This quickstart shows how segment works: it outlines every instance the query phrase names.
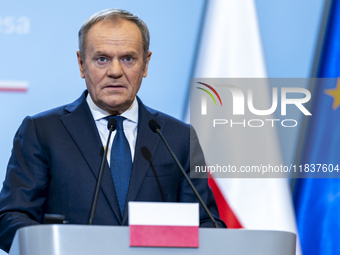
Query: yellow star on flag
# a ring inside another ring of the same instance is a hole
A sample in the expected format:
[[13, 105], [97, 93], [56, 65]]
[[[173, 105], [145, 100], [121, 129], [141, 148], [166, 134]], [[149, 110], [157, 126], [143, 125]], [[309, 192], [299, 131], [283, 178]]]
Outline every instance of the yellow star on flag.
[[336, 88], [332, 89], [330, 89], [324, 90], [324, 93], [332, 97], [333, 98], [333, 102], [332, 109], [335, 110], [340, 106], [340, 78], [337, 79], [337, 84]]

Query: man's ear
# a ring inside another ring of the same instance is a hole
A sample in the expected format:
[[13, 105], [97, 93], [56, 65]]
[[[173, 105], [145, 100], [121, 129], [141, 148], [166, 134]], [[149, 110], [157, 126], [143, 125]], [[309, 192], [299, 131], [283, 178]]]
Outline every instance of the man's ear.
[[147, 77], [148, 71], [148, 67], [149, 63], [152, 53], [151, 51], [148, 51], [146, 61], [144, 70], [143, 75], [144, 78]]
[[77, 56], [78, 64], [80, 72], [80, 76], [83, 78], [85, 78], [84, 67], [84, 62], [81, 55], [80, 51], [77, 51]]

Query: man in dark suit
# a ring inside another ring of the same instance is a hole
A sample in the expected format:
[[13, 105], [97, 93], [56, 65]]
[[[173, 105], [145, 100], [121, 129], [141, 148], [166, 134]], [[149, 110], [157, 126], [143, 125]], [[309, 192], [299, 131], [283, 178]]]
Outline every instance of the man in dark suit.
[[[116, 162], [115, 141], [120, 135], [118, 130], [114, 132], [106, 164], [96, 212], [93, 223], [103, 225], [128, 225], [127, 201], [193, 202], [197, 202], [196, 197], [159, 137], [149, 129], [148, 123], [152, 118], [160, 124], [161, 130], [188, 174], [191, 166], [205, 164], [202, 152], [195, 133], [189, 126], [165, 114], [146, 107], [136, 95], [140, 87], [143, 77], [146, 77], [151, 54], [149, 50], [149, 32], [143, 21], [131, 13], [116, 9], [108, 9], [95, 14], [85, 22], [79, 32], [79, 50], [77, 54], [81, 77], [85, 79], [87, 90], [73, 103], [30, 117], [26, 117], [16, 134], [4, 184], [0, 196], [0, 247], [8, 252], [16, 230], [20, 227], [42, 223], [44, 214], [49, 213], [65, 215], [70, 224], [87, 224], [102, 157], [108, 134], [107, 125], [107, 116], [116, 116], [121, 123], [120, 130], [124, 130], [120, 139], [125, 142], [125, 148], [128, 152], [123, 155], [124, 160], [117, 176]], [[220, 226], [225, 226], [219, 218], [215, 201], [205, 179], [191, 179]], [[200, 225], [209, 227], [213, 226], [206, 212], [200, 206]], [[119, 173], [124, 173], [122, 178]]]

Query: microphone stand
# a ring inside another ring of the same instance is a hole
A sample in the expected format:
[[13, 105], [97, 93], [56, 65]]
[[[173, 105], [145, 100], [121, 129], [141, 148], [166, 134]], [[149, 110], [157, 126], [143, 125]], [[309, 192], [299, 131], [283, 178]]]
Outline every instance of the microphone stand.
[[117, 125], [117, 123], [116, 119], [112, 118], [111, 118], [108, 120], [108, 124], [109, 134], [104, 152], [103, 158], [102, 159], [101, 166], [98, 179], [94, 197], [92, 202], [90, 218], [89, 217], [88, 225], [93, 225], [93, 221], [97, 205], [98, 199], [99, 194], [102, 180], [105, 164], [107, 156], [109, 143], [112, 132], [116, 129]]
[[153, 119], [149, 121], [149, 126], [153, 132], [158, 133], [164, 143], [169, 151], [171, 155], [175, 161], [185, 177], [191, 188], [195, 194], [201, 204], [216, 228], [219, 228], [215, 220], [212, 216], [209, 210], [201, 198], [199, 194], [188, 176], [182, 166], [178, 160], [176, 156], [171, 149], [162, 133], [161, 133], [159, 124]]

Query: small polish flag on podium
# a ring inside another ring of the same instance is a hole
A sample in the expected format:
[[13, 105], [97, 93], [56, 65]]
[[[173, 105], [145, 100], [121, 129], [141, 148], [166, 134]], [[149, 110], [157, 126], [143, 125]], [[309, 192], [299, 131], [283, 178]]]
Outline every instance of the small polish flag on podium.
[[130, 246], [159, 247], [188, 247], [195, 248], [199, 247], [199, 207], [198, 203], [172, 203], [150, 202], [129, 202], [129, 215], [130, 237]]

